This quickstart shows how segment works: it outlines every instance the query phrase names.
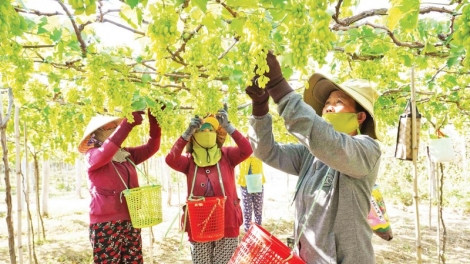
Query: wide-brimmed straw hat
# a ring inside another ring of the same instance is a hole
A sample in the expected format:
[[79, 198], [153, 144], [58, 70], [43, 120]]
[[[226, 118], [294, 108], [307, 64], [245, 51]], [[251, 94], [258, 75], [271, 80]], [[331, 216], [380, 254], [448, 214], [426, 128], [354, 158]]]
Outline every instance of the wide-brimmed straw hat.
[[335, 90], [339, 90], [344, 92], [351, 97], [368, 112], [372, 120], [368, 120], [369, 117], [365, 120], [362, 126], [361, 133], [366, 134], [375, 139], [379, 139], [375, 116], [374, 115], [374, 104], [379, 96], [378, 92], [375, 89], [373, 83], [366, 80], [349, 80], [339, 85], [334, 82], [323, 75], [315, 72], [310, 78], [308, 83], [309, 87], [304, 92], [304, 101], [312, 107], [320, 117], [322, 115], [322, 111], [325, 103], [331, 92]]
[[78, 147], [78, 151], [83, 154], [87, 152], [87, 150], [93, 147], [95, 146], [88, 146], [87, 143], [92, 133], [98, 129], [106, 125], [114, 122], [118, 126], [123, 119], [123, 118], [118, 117], [101, 115], [97, 115], [97, 116], [92, 117], [86, 128], [83, 136], [80, 142]]

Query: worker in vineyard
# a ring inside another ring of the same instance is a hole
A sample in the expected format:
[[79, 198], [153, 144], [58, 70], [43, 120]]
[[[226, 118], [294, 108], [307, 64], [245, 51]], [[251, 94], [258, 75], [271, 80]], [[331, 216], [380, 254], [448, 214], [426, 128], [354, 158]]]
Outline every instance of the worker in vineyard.
[[132, 113], [133, 121], [123, 118], [99, 115], [92, 118], [87, 127], [78, 147], [79, 152], [84, 154], [90, 194], [91, 194], [89, 236], [93, 252], [93, 263], [143, 263], [141, 229], [133, 227], [125, 198], [122, 194], [123, 190], [139, 187], [137, 172], [135, 166], [152, 157], [160, 149], [161, 129], [155, 116], [148, 109], [149, 137], [145, 145], [133, 147], [122, 147], [121, 145], [133, 128], [142, 124], [144, 111], [136, 111]]
[[[225, 196], [225, 214], [219, 224], [223, 221], [224, 227], [221, 232], [221, 237], [203, 241], [199, 239], [200, 232], [191, 231], [205, 223], [194, 223], [187, 205], [183, 207], [182, 227], [188, 234], [192, 260], [194, 264], [220, 264], [228, 262], [238, 246], [238, 238], [241, 226], [243, 222], [241, 207], [236, 188], [235, 175], [235, 167], [252, 154], [252, 149], [248, 140], [229, 122], [227, 112], [223, 108], [215, 114], [202, 118], [197, 116], [191, 119], [188, 128], [177, 140], [166, 157], [166, 163], [173, 169], [186, 175], [187, 183], [187, 200], [197, 199], [204, 200], [204, 198]], [[227, 133], [235, 142], [236, 146], [223, 146]], [[210, 212], [203, 219], [211, 219]], [[186, 146], [186, 153], [182, 152]]]
[[259, 225], [262, 225], [262, 219], [264, 196], [264, 185], [266, 181], [263, 169], [263, 164], [261, 160], [256, 158], [253, 154], [239, 165], [239, 174], [237, 182], [240, 186], [240, 190], [242, 198], [242, 206], [244, 222], [243, 223], [245, 234], [251, 226], [253, 217], [254, 215], [254, 222]]
[[[370, 208], [371, 192], [375, 182], [379, 168], [381, 152], [377, 139], [376, 122], [374, 115], [374, 103], [379, 96], [369, 81], [361, 80], [351, 80], [339, 85], [320, 74], [316, 73], [311, 76], [303, 97], [292, 89], [283, 76], [280, 65], [275, 55], [270, 51], [267, 55], [268, 72], [264, 74], [269, 80], [264, 89], [259, 88], [256, 81], [246, 88], [246, 93], [251, 97], [253, 110], [250, 118], [249, 137], [255, 155], [268, 165], [289, 174], [299, 176], [294, 197], [295, 206], [294, 241], [295, 251], [306, 263], [320, 263], [365, 264], [376, 263], [371, 239], [372, 231], [367, 219]], [[273, 136], [271, 115], [268, 107], [269, 97], [273, 100], [288, 132], [294, 136], [298, 142], [294, 144], [281, 144], [276, 142]]]

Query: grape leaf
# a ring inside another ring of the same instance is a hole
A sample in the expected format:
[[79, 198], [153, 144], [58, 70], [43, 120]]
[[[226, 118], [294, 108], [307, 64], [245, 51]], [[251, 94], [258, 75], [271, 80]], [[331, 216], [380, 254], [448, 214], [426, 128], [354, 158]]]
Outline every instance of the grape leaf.
[[202, 11], [205, 13], [206, 13], [207, 9], [207, 4], [208, 0], [193, 0], [200, 9]]
[[139, 1], [140, 0], [126, 0], [126, 2], [131, 8], [132, 9], [138, 5]]

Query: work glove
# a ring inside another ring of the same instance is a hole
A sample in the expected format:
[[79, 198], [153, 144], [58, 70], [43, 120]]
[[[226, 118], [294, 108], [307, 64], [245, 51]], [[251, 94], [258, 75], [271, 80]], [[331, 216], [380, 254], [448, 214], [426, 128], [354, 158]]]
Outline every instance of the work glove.
[[283, 76], [280, 65], [272, 51], [269, 51], [266, 58], [267, 64], [269, 67], [269, 71], [263, 74], [270, 79], [266, 85], [266, 89], [271, 97], [272, 97], [274, 102], [278, 103], [284, 96], [293, 91], [293, 90]]
[[252, 85], [247, 87], [246, 87], [245, 91], [248, 96], [252, 99], [252, 115], [255, 116], [262, 116], [266, 115], [269, 111], [269, 94], [266, 90], [259, 88], [257, 84], [253, 81], [252, 80]]
[[183, 139], [187, 141], [188, 141], [195, 132], [195, 131], [201, 127], [202, 121], [198, 116], [191, 118], [190, 124], [189, 125], [185, 132], [182, 135]]
[[227, 133], [231, 135], [235, 130], [235, 129], [228, 119], [228, 113], [223, 109], [219, 109], [216, 115], [217, 121], [218, 119], [219, 124]]

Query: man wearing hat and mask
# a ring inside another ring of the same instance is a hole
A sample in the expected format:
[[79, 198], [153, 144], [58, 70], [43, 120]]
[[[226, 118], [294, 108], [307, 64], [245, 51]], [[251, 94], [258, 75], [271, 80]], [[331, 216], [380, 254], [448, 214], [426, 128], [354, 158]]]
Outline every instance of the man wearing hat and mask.
[[[371, 240], [372, 232], [367, 220], [370, 207], [370, 197], [379, 169], [381, 153], [379, 145], [376, 141], [377, 137], [373, 106], [379, 95], [368, 81], [354, 80], [338, 85], [320, 74], [313, 74], [309, 80], [309, 86], [304, 93], [304, 98], [293, 90], [283, 77], [279, 63], [273, 53], [269, 52], [267, 56], [269, 71], [265, 74], [269, 79], [265, 89], [260, 89], [255, 82], [246, 88], [246, 92], [252, 99], [253, 112], [250, 121], [249, 135], [254, 155], [270, 166], [289, 174], [299, 176], [294, 199], [296, 211], [295, 216], [295, 231], [296, 253], [307, 263], [321, 263], [364, 264], [375, 263], [375, 256]], [[278, 113], [284, 120], [286, 129], [299, 140], [297, 144], [280, 144], [275, 142], [272, 131], [272, 121], [268, 105], [269, 97], [278, 105]]]
[[[225, 196], [225, 228], [223, 238], [214, 241], [204, 242], [194, 241], [189, 222], [185, 212], [182, 218], [182, 224], [188, 234], [190, 245], [192, 260], [194, 264], [220, 264], [228, 262], [238, 246], [239, 229], [243, 222], [241, 207], [236, 188], [235, 177], [235, 167], [250, 156], [253, 152], [248, 139], [235, 129], [228, 120], [227, 112], [221, 108], [215, 116], [209, 116], [203, 119], [198, 117], [192, 118], [187, 129], [174, 145], [166, 157], [166, 163], [173, 169], [185, 174], [187, 178], [187, 197], [204, 197]], [[223, 147], [226, 134], [230, 134], [237, 146]], [[186, 146], [187, 153], [181, 154]]]
[[91, 194], [89, 235], [93, 251], [93, 263], [143, 263], [141, 229], [133, 227], [126, 201], [121, 192], [127, 189], [139, 187], [137, 172], [134, 165], [140, 164], [155, 154], [160, 149], [161, 129], [156, 118], [148, 110], [149, 130], [149, 137], [146, 144], [134, 147], [120, 147], [134, 127], [139, 125], [143, 122], [142, 111], [137, 111], [132, 113], [134, 121], [130, 121], [126, 118], [100, 115], [94, 116], [90, 121], [80, 142], [78, 149], [80, 153], [84, 154], [88, 179], [89, 190]]

